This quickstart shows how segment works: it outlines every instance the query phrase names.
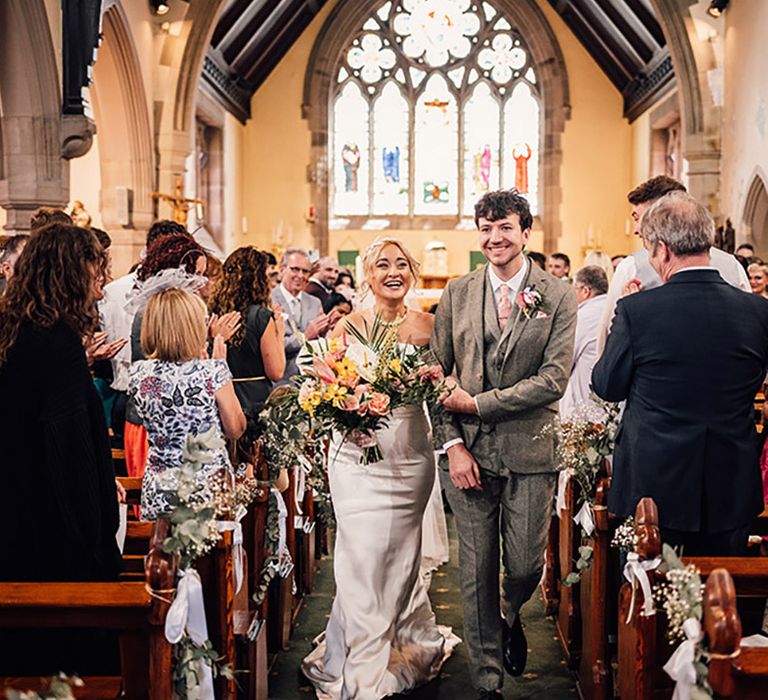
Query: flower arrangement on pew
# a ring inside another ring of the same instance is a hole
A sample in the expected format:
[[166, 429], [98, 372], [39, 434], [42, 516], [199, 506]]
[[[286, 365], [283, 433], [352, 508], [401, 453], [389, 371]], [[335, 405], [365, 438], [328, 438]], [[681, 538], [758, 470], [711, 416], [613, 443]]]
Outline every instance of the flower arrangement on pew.
[[[544, 428], [541, 434], [546, 435], [553, 431], [556, 438], [555, 456], [559, 472], [557, 505], [558, 513], [564, 506], [564, 493], [569, 479], [575, 479], [579, 487], [577, 515], [573, 518], [581, 529], [583, 539], [591, 538], [595, 528], [593, 511], [599, 472], [604, 459], [613, 452], [618, 427], [620, 408], [618, 404], [606, 402], [592, 394], [592, 406], [583, 406], [566, 421], [560, 421]], [[574, 571], [570, 572], [562, 582], [566, 585], [573, 585], [580, 580], [582, 572], [591, 566], [593, 547], [583, 543], [579, 548], [579, 558], [576, 562]]]
[[692, 700], [701, 700], [714, 696], [708, 681], [707, 652], [701, 623], [703, 616], [703, 587], [699, 571], [694, 564], [684, 565], [673, 549], [665, 543], [662, 549], [662, 562], [658, 570], [665, 573], [665, 578], [654, 586], [654, 597], [667, 616], [667, 637], [671, 642], [680, 641], [680, 645], [663, 668], [677, 684], [675, 697], [688, 697]]
[[611, 541], [611, 546], [627, 554], [636, 552], [638, 541], [638, 537], [635, 530], [635, 521], [634, 516], [628, 516], [616, 529]]
[[82, 679], [76, 676], [69, 676], [61, 673], [57, 676], [49, 679], [47, 689], [38, 692], [29, 690], [21, 691], [11, 689], [7, 689], [5, 694], [6, 700], [75, 700], [75, 696], [73, 688], [81, 688], [85, 685]]
[[441, 367], [428, 348], [398, 343], [398, 323], [386, 323], [377, 315], [371, 324], [365, 323], [363, 331], [350, 326], [348, 336], [308, 343], [305, 347], [310, 359], [302, 370], [298, 396], [299, 406], [312, 419], [322, 426], [323, 432], [337, 431], [361, 449], [360, 464], [367, 465], [382, 460], [382, 455], [374, 433], [385, 426], [392, 411], [399, 407], [426, 403], [432, 408], [438, 408], [438, 398], [447, 388]]
[[[199, 698], [213, 698], [212, 681], [218, 674], [231, 679], [233, 669], [224, 663], [208, 638], [201, 580], [194, 566], [195, 562], [213, 548], [227, 528], [237, 533], [239, 520], [250, 502], [257, 494], [259, 488], [250, 480], [243, 480], [238, 488], [227, 479], [215, 480], [202, 487], [197, 475], [206, 463], [211, 462], [211, 451], [223, 447], [223, 442], [212, 429], [208, 433], [188, 438], [182, 452], [184, 460], [180, 467], [164, 471], [158, 478], [158, 485], [170, 507], [164, 516], [170, 523], [170, 534], [163, 543], [163, 550], [179, 558], [175, 596], [167, 616], [165, 630], [166, 638], [174, 644], [174, 686], [177, 697]], [[237, 545], [238, 538], [236, 533], [233, 539]]]
[[[270, 483], [275, 484], [282, 469], [290, 469], [299, 464], [305, 473], [307, 486], [314, 492], [319, 520], [329, 527], [333, 527], [334, 519], [325, 471], [325, 441], [323, 435], [315, 431], [298, 404], [298, 391], [293, 386], [280, 386], [271, 393], [259, 418], [263, 431], [260, 441], [260, 447], [268, 465], [268, 476]], [[286, 530], [281, 515], [283, 507], [282, 496], [272, 487], [269, 500], [264, 548], [267, 553], [258, 582], [255, 587], [254, 599], [259, 604], [264, 600], [271, 582], [277, 575], [288, 576], [293, 568], [289, 553], [280, 534]]]

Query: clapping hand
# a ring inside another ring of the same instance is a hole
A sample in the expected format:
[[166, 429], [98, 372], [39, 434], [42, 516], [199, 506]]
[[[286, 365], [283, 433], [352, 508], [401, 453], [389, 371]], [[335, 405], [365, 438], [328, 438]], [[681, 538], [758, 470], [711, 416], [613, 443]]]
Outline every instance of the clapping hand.
[[124, 347], [127, 342], [126, 338], [119, 339], [111, 343], [107, 343], [108, 333], [107, 331], [96, 332], [90, 339], [85, 339], [85, 348], [88, 364], [91, 365], [96, 361], [107, 360], [111, 359]]
[[220, 335], [218, 335], [214, 338], [213, 345], [211, 355], [211, 359], [222, 359], [226, 360], [227, 354], [227, 349], [224, 338]]
[[642, 284], [640, 280], [636, 278], [633, 278], [623, 286], [622, 291], [622, 298], [638, 292], [642, 290]]
[[324, 336], [327, 331], [328, 331], [330, 323], [330, 317], [322, 312], [321, 314], [311, 321], [308, 325], [305, 332], [305, 339], [310, 340], [315, 338]]
[[285, 332], [285, 322], [286, 314], [280, 305], [274, 304], [272, 308], [274, 319], [276, 333], [279, 339], [283, 339]]
[[215, 314], [212, 314], [209, 321], [208, 330], [209, 337], [221, 336], [225, 343], [239, 330], [241, 323], [241, 314], [237, 311], [233, 311], [219, 317]]

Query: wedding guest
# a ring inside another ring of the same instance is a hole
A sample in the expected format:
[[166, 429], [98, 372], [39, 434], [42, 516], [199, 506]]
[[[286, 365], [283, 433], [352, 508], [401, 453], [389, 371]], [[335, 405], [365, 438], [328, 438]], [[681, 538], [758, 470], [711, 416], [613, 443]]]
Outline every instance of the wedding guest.
[[597, 349], [597, 331], [608, 289], [608, 280], [605, 270], [598, 266], [585, 266], [576, 273], [573, 286], [579, 306], [577, 313], [576, 333], [571, 374], [566, 390], [559, 404], [560, 414], [563, 419], [567, 419], [582, 406], [587, 406], [593, 403], [591, 397], [591, 377], [593, 368], [598, 358]]
[[220, 316], [236, 310], [241, 314], [244, 323], [228, 342], [227, 362], [235, 381], [235, 391], [247, 419], [248, 427], [245, 438], [252, 443], [260, 434], [258, 417], [275, 382], [283, 377], [285, 370], [285, 354], [284, 347], [285, 321], [281, 313], [273, 313], [270, 301], [270, 289], [267, 274], [267, 256], [251, 246], [236, 249], [224, 262], [222, 276], [210, 300], [210, 310]]
[[[618, 300], [628, 294], [643, 290], [648, 290], [659, 286], [662, 282], [649, 260], [648, 250], [644, 247], [628, 256], [618, 265], [609, 286], [608, 297], [598, 333], [598, 353], [602, 352], [610, 329]], [[654, 177], [640, 184], [626, 196], [632, 207], [632, 215], [635, 235], [641, 236], [640, 228], [643, 215], [658, 199], [671, 192], [686, 192], [684, 185], [673, 178], [664, 175]], [[744, 291], [750, 291], [749, 281], [744, 270], [735, 257], [711, 246], [710, 253], [712, 266], [716, 268], [726, 282]]]
[[286, 361], [286, 370], [280, 383], [285, 384], [297, 373], [296, 359], [305, 341], [324, 336], [329, 329], [329, 320], [327, 315], [323, 313], [320, 301], [303, 291], [310, 273], [309, 257], [306, 251], [300, 248], [290, 248], [285, 251], [280, 265], [281, 279], [280, 285], [271, 292], [272, 303], [278, 305], [285, 315], [286, 327], [284, 342]]
[[262, 251], [267, 259], [267, 276], [269, 284], [271, 290], [276, 288], [280, 281], [280, 274], [276, 257], [273, 253], [266, 251]]
[[207, 283], [200, 291], [201, 298], [209, 305], [215, 289], [223, 274], [223, 264], [217, 257], [206, 251], [206, 273]]
[[27, 234], [17, 234], [7, 238], [0, 254], [0, 295], [1, 295], [14, 273], [16, 263], [21, 253], [29, 238]]
[[546, 270], [547, 259], [545, 255], [539, 252], [535, 251], [526, 251], [525, 253], [529, 259], [537, 265], [542, 270]]
[[[166, 470], [180, 466], [183, 462], [182, 450], [188, 436], [200, 435], [213, 429], [213, 437], [239, 439], [246, 427], [246, 420], [235, 392], [226, 359], [227, 351], [223, 338], [216, 335], [210, 359], [207, 350], [206, 306], [199, 296], [180, 289], [171, 288], [157, 293], [147, 303], [141, 330], [141, 349], [148, 359], [134, 362], [131, 368], [129, 391], [138, 415], [146, 429], [149, 443], [148, 461], [142, 484], [142, 519], [154, 520], [169, 509], [158, 476]], [[231, 472], [232, 468], [222, 440], [222, 446], [212, 449], [211, 459], [198, 474], [198, 480], [203, 492], [207, 483], [220, 470]]]
[[314, 266], [315, 270], [305, 288], [305, 292], [319, 299], [322, 305], [334, 290], [335, 283], [339, 273], [339, 268], [337, 260], [331, 256], [326, 256], [319, 259]]
[[113, 280], [112, 273], [112, 266], [111, 247], [112, 239], [106, 231], [96, 227], [90, 227], [90, 229], [101, 245], [107, 256], [107, 266], [105, 274], [105, 284], [110, 282]]
[[354, 279], [351, 273], [345, 269], [342, 269], [339, 274], [334, 285], [334, 291], [346, 297], [354, 307], [356, 298], [356, 289]]
[[747, 269], [751, 290], [753, 294], [759, 295], [764, 298], [768, 298], [768, 292], [766, 288], [768, 285], [768, 267], [761, 263], [751, 263]]
[[[0, 440], [4, 448], [0, 469], [4, 493], [11, 495], [0, 510], [0, 581], [116, 581], [123, 565], [115, 537], [118, 526], [118, 503], [109, 441], [103, 411], [88, 369], [82, 337], [92, 334], [98, 321], [96, 302], [101, 294], [106, 260], [101, 247], [91, 231], [55, 222], [30, 238], [19, 259], [17, 270], [0, 302], [0, 396], [14, 398], [0, 402]], [[118, 661], [116, 640], [93, 630], [4, 630], [0, 630], [0, 674], [53, 675], [60, 671], [102, 674], [113, 672]]]
[[615, 273], [616, 269], [620, 263], [624, 260], [626, 256], [624, 255], [616, 255], [611, 257], [611, 261], [614, 273]]
[[[104, 289], [104, 297], [99, 303], [100, 328], [107, 333], [107, 342], [113, 343], [130, 337], [134, 314], [126, 309], [128, 298], [136, 283], [136, 270], [134, 270], [106, 285]], [[120, 442], [124, 431], [128, 384], [131, 361], [131, 344], [125, 344], [111, 360], [113, 379], [110, 386], [115, 393], [111, 419], [112, 429]], [[145, 244], [147, 248], [157, 239], [173, 233], [187, 233], [182, 225], [170, 220], [159, 220], [153, 224], [147, 232]]]
[[548, 272], [559, 279], [570, 282], [570, 258], [565, 254], [560, 252], [556, 252], [551, 254], [548, 261]]
[[[143, 307], [153, 291], [184, 284], [192, 291], [197, 291], [205, 285], [206, 258], [204, 249], [187, 233], [172, 233], [155, 239], [148, 247], [145, 259], [136, 272], [136, 283], [131, 293], [138, 299], [129, 307], [133, 316], [130, 335], [131, 361], [145, 360], [140, 340]], [[126, 409], [126, 421], [124, 431], [124, 441], [126, 456], [126, 466], [129, 476], [143, 476], [149, 447], [146, 432], [133, 402], [129, 397]], [[168, 275], [159, 276], [167, 271], [177, 271]], [[166, 283], [161, 280], [167, 278]]]
[[353, 310], [351, 302], [343, 295], [337, 292], [332, 292], [323, 304], [323, 312], [329, 316], [329, 332], [333, 329], [342, 318], [352, 313]]
[[741, 243], [736, 249], [734, 255], [746, 258], [750, 258], [755, 257], [755, 250], [753, 245], [749, 243]]
[[715, 223], [702, 205], [683, 191], [674, 191], [657, 200], [642, 216], [641, 234], [650, 264], [663, 282], [662, 286], [620, 299], [603, 355], [594, 368], [592, 380], [596, 393], [608, 401], [627, 401], [616, 444], [608, 509], [622, 518], [633, 514], [639, 498], [650, 495], [658, 506], [662, 540], [693, 556], [734, 556], [745, 554], [750, 525], [764, 507], [753, 420], [753, 399], [764, 382], [768, 351], [768, 306], [755, 295], [745, 294], [725, 282], [709, 258]]
[[32, 216], [30, 220], [30, 231], [33, 233], [52, 223], [59, 223], [69, 225], [74, 225], [72, 218], [66, 212], [61, 209], [49, 207], [39, 207]]
[[608, 282], [611, 280], [614, 273], [614, 269], [611, 258], [607, 254], [600, 251], [590, 251], [586, 256], [584, 260], [583, 267], [597, 266], [605, 272]]
[[[3, 445], [3, 457], [0, 461], [4, 492], [12, 495], [0, 510], [0, 580], [76, 581], [105, 580], [117, 577], [121, 567], [115, 536], [118, 522], [114, 474], [104, 415], [88, 369], [82, 338], [95, 332], [98, 320], [96, 302], [101, 293], [106, 260], [101, 247], [91, 231], [56, 222], [30, 238], [21, 255], [19, 267], [0, 303], [0, 395], [14, 399], [0, 402], [0, 439]], [[36, 514], [29, 518], [31, 503]]]

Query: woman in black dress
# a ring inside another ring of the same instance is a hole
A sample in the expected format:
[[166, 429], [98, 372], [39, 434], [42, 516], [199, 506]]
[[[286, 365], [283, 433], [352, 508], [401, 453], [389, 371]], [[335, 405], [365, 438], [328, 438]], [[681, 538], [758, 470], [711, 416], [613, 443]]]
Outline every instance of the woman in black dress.
[[[96, 302], [101, 298], [106, 264], [105, 253], [91, 230], [55, 223], [33, 234], [21, 255], [17, 270], [0, 302], [0, 443], [3, 453], [0, 462], [0, 478], [6, 495], [0, 513], [0, 581], [106, 581], [118, 578], [122, 559], [115, 540], [118, 523], [118, 504], [108, 434], [103, 409], [88, 368], [83, 341], [97, 329], [98, 317]], [[5, 645], [2, 666], [11, 661], [6, 652], [31, 662], [42, 661], [43, 651], [53, 651], [59, 636], [48, 632], [42, 647], [24, 649], [23, 635], [9, 632], [15, 643]], [[60, 656], [51, 671], [66, 667], [66, 661]], [[14, 673], [24, 672], [17, 665]]]
[[222, 276], [213, 294], [210, 304], [210, 311], [220, 316], [233, 311], [239, 311], [244, 322], [241, 327], [228, 342], [227, 360], [234, 379], [235, 390], [248, 422], [245, 439], [250, 443], [259, 436], [258, 417], [271, 390], [273, 383], [281, 379], [285, 370], [284, 338], [285, 322], [279, 309], [272, 310], [270, 302], [270, 288], [267, 273], [268, 260], [265, 254], [250, 246], [236, 249], [224, 262]]

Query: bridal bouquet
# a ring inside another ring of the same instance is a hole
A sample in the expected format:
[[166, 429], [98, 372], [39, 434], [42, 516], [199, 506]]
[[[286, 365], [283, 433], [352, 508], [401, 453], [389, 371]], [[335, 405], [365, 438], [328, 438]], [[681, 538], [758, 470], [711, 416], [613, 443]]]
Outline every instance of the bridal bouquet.
[[299, 407], [313, 419], [318, 420], [328, 429], [337, 431], [362, 450], [360, 463], [366, 465], [382, 460], [382, 454], [375, 436], [377, 430], [386, 426], [392, 411], [400, 406], [428, 404], [433, 407], [446, 388], [442, 369], [428, 348], [398, 343], [398, 322], [386, 323], [377, 316], [371, 325], [366, 324], [363, 331], [350, 327], [349, 334], [338, 338], [316, 341], [306, 346], [308, 358], [303, 367], [298, 389]]

